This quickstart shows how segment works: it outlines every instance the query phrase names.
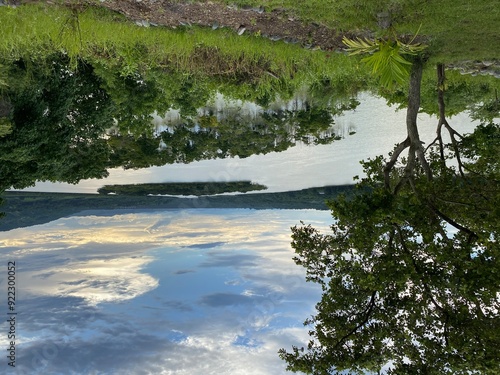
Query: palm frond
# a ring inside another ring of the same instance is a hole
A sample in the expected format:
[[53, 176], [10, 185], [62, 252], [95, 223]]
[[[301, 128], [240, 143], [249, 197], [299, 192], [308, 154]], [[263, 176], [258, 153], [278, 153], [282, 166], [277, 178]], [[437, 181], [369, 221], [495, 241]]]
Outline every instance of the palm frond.
[[407, 81], [412, 63], [405, 58], [404, 55], [412, 56], [417, 55], [424, 50], [428, 46], [418, 43], [412, 44], [416, 36], [408, 43], [404, 43], [397, 39], [397, 37], [391, 40], [373, 40], [357, 38], [355, 39], [343, 38], [342, 42], [348, 47], [347, 50], [350, 55], [369, 54], [361, 60], [372, 70], [372, 74], [380, 76], [380, 83], [387, 88], [392, 88], [395, 83], [403, 84]]
[[400, 47], [396, 44], [386, 43], [381, 45], [379, 50], [361, 60], [364, 63], [371, 68], [373, 74], [380, 76], [380, 83], [384, 86], [390, 88], [394, 87], [394, 83], [404, 84], [409, 76], [411, 62], [407, 61], [401, 54]]
[[402, 54], [412, 55], [416, 55], [421, 52], [427, 48], [427, 45], [421, 44], [420, 43], [414, 44], [407, 44], [400, 42], [402, 41], [397, 41], [397, 43], [400, 48]]
[[367, 53], [372, 53], [379, 49], [379, 42], [366, 39], [355, 38], [357, 40], [350, 39], [344, 36], [342, 42], [348, 47], [347, 51], [352, 55]]

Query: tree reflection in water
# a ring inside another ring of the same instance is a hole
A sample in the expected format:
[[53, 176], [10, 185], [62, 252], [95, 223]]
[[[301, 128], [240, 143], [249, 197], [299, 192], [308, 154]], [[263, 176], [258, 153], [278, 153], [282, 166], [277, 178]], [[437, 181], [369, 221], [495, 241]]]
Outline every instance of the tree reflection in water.
[[[310, 144], [326, 144], [340, 138], [334, 130], [334, 116], [359, 104], [355, 99], [342, 97], [317, 100], [307, 91], [301, 98], [270, 102], [264, 106], [254, 105], [255, 114], [243, 113], [239, 104], [233, 105], [227, 99], [218, 109], [213, 99], [221, 95], [192, 77], [178, 76], [180, 82], [175, 82], [175, 76], [154, 74], [157, 79], [148, 81], [137, 75], [123, 77], [81, 61], [75, 69], [71, 69], [69, 58], [56, 54], [43, 61], [20, 59], [9, 66], [8, 87], [2, 96], [3, 107], [10, 109], [2, 116], [6, 123], [0, 144], [1, 160], [2, 189], [28, 187], [39, 181], [55, 181], [75, 183], [82, 179], [107, 177], [109, 167], [142, 168], [170, 163], [186, 163], [207, 159], [234, 157], [244, 158], [253, 155], [286, 150], [299, 142]], [[160, 126], [154, 126], [153, 113], [165, 113], [177, 110], [179, 115], [176, 121], [166, 121]]]

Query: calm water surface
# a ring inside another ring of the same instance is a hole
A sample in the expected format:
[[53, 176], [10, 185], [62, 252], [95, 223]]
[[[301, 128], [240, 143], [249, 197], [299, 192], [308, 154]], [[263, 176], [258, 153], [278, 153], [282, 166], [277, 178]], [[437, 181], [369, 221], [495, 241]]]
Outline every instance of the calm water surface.
[[[106, 212], [101, 216], [75, 216], [36, 226], [0, 233], [0, 245], [3, 249], [2, 264], [15, 260], [17, 269], [18, 311], [17, 374], [246, 374], [285, 374], [284, 363], [277, 355], [278, 349], [306, 342], [307, 332], [301, 322], [311, 314], [320, 296], [320, 288], [304, 281], [304, 271], [293, 263], [289, 228], [303, 220], [325, 230], [331, 219], [329, 213], [311, 210], [241, 210], [195, 210], [118, 214]], [[1, 335], [0, 346], [7, 347], [6, 335]], [[4, 291], [7, 286], [5, 277], [1, 282]], [[5, 322], [1, 326], [3, 333], [8, 329]]]
[[[173, 164], [136, 170], [111, 169], [109, 178], [102, 180], [85, 180], [76, 185], [61, 183], [38, 182], [35, 187], [25, 189], [32, 191], [73, 192], [96, 193], [98, 188], [106, 184], [120, 184], [162, 182], [225, 181], [249, 180], [268, 186], [268, 192], [287, 191], [319, 186], [351, 184], [353, 176], [362, 174], [360, 160], [379, 155], [385, 155], [406, 137], [405, 110], [398, 111], [393, 107], [389, 107], [384, 99], [362, 94], [359, 98], [361, 103], [357, 109], [346, 113], [335, 119], [337, 134], [344, 134], [344, 139], [325, 145], [316, 146], [301, 144], [282, 152], [275, 152], [264, 155], [254, 155], [243, 159], [235, 158], [199, 161], [188, 164]], [[419, 114], [419, 129], [422, 139], [428, 142], [434, 140], [437, 119], [426, 114]], [[471, 121], [465, 112], [448, 120], [458, 131], [470, 132], [478, 124]], [[351, 131], [357, 132], [353, 135], [347, 135]]]

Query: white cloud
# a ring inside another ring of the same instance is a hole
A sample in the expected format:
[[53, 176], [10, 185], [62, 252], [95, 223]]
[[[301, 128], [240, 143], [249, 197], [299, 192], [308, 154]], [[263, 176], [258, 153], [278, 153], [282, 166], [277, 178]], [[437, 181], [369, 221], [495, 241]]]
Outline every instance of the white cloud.
[[23, 273], [23, 284], [28, 285], [24, 292], [34, 295], [52, 295], [78, 297], [83, 298], [88, 304], [93, 305], [104, 302], [119, 302], [134, 298], [157, 287], [159, 281], [149, 275], [140, 272], [142, 268], [154, 259], [150, 257], [140, 257], [134, 258], [122, 257], [111, 259], [96, 259], [83, 262], [74, 262], [38, 271]]
[[[320, 293], [316, 285], [304, 283], [304, 270], [293, 263], [289, 228], [301, 219], [329, 225], [330, 213], [313, 211], [190, 210], [154, 212], [104, 216], [72, 217], [38, 226], [0, 233], [0, 241], [8, 245], [8, 256], [18, 262], [18, 279], [23, 291], [25, 304], [31, 308], [24, 318], [24, 331], [27, 339], [23, 347], [24, 361], [31, 363], [46, 342], [58, 348], [58, 358], [46, 360], [38, 373], [67, 374], [74, 372], [86, 375], [95, 370], [100, 374], [183, 374], [252, 375], [285, 374], [285, 365], [277, 356], [278, 349], [307, 342], [307, 331], [301, 324], [312, 312]], [[81, 317], [84, 311], [92, 320]]]

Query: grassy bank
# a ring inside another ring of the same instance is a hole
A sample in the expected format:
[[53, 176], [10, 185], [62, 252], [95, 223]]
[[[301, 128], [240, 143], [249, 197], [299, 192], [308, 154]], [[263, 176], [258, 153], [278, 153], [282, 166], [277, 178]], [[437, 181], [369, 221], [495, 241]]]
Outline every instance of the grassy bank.
[[319, 79], [330, 80], [334, 83], [349, 80], [351, 87], [366, 79], [366, 74], [359, 70], [355, 60], [340, 54], [333, 60], [320, 51], [310, 51], [295, 45], [275, 43], [261, 37], [250, 35], [239, 36], [228, 29], [212, 30], [195, 27], [187, 29], [171, 29], [159, 27], [139, 27], [121, 16], [100, 7], [89, 7], [78, 13], [63, 7], [44, 4], [30, 4], [13, 9], [0, 7], [0, 23], [2, 27], [2, 37], [0, 41], [0, 54], [13, 60], [23, 57], [42, 57], [61, 50], [68, 54], [74, 61], [81, 58], [119, 72], [128, 77], [156, 68], [192, 74], [220, 75], [230, 78], [243, 74], [247, 82], [258, 82], [263, 88], [273, 85], [277, 87], [286, 81], [287, 85], [297, 87]]
[[[37, 3], [14, 8], [0, 7], [0, 21], [2, 32], [0, 43], [0, 55], [3, 59], [13, 61], [23, 57], [33, 59], [42, 58], [58, 51], [64, 51], [76, 65], [79, 58], [87, 61], [101, 70], [118, 72], [123, 76], [144, 76], [152, 69], [178, 73], [211, 77], [214, 88], [224, 82], [226, 92], [231, 92], [240, 97], [261, 96], [273, 90], [285, 95], [302, 86], [325, 83], [344, 93], [354, 93], [372, 84], [367, 69], [359, 66], [357, 58], [343, 54], [333, 54], [305, 49], [300, 46], [274, 42], [255, 35], [239, 35], [228, 29], [214, 30], [198, 27], [172, 29], [160, 27], [139, 27], [124, 17], [99, 6], [84, 7], [78, 11], [60, 6]], [[500, 45], [499, 8], [494, 0], [481, 0], [472, 4], [467, 0], [433, 2], [420, 0], [382, 1], [369, 0], [361, 2], [352, 0], [311, 0], [300, 2], [289, 0], [217, 0], [222, 3], [256, 7], [264, 5], [268, 11], [277, 8], [285, 9], [292, 17], [298, 16], [307, 22], [318, 22], [343, 31], [358, 31], [377, 36], [393, 33], [411, 35], [417, 32], [428, 41], [430, 66], [438, 62], [448, 63], [466, 60], [485, 60], [500, 58], [500, 52], [496, 46]], [[378, 26], [377, 14], [389, 12], [393, 29], [383, 30]]]
[[411, 0], [310, 0], [306, 1], [280, 0], [217, 0], [226, 4], [236, 4], [240, 6], [258, 6], [265, 5], [267, 10], [279, 8], [285, 8], [290, 13], [308, 21], [315, 21], [343, 31], [368, 30], [380, 33], [377, 15], [385, 12], [390, 13], [396, 33], [404, 34], [415, 34], [420, 27], [419, 34], [428, 38], [430, 42], [431, 61], [450, 62], [469, 60], [500, 58], [500, 25], [498, 21], [500, 17], [500, 8], [496, 0], [447, 0], [433, 1]]

